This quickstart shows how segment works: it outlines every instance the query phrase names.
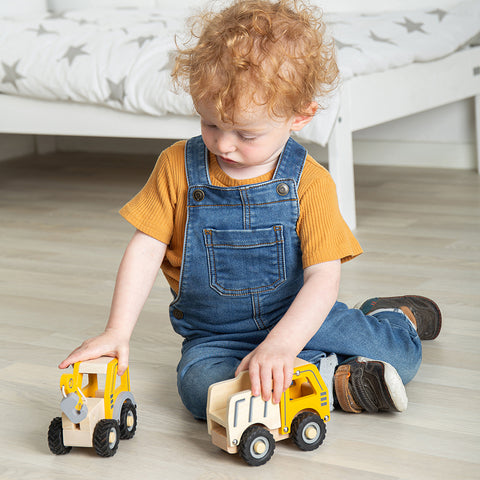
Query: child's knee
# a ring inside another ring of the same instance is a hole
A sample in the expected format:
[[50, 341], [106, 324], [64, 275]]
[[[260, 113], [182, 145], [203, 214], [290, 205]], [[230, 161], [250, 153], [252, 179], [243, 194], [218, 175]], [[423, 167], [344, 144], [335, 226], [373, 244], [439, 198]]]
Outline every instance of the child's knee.
[[177, 377], [177, 385], [179, 394], [184, 405], [192, 414], [195, 418], [204, 420], [206, 417], [206, 409], [208, 390], [210, 384], [205, 376], [195, 364], [192, 367], [188, 368], [184, 374]]
[[234, 377], [236, 369], [239, 363], [237, 359], [228, 358], [207, 359], [193, 364], [184, 371], [179, 373], [177, 377], [177, 385], [179, 394], [185, 406], [192, 414], [197, 419], [205, 420], [209, 386], [214, 383]]

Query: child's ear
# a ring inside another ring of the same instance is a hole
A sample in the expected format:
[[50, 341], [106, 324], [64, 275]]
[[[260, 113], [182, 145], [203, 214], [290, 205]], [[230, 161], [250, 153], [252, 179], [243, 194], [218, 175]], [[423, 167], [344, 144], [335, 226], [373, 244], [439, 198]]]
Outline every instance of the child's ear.
[[315, 102], [311, 102], [305, 110], [303, 115], [298, 115], [294, 116], [291, 128], [291, 131], [299, 131], [309, 123], [312, 119], [316, 112], [318, 108], [318, 104]]

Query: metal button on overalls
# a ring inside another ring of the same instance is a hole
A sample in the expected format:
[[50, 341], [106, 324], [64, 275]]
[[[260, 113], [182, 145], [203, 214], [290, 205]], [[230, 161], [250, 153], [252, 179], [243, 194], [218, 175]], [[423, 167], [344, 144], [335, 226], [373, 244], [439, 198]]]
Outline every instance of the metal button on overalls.
[[288, 194], [289, 192], [289, 188], [287, 184], [285, 183], [279, 183], [276, 189], [277, 193], [281, 196], [284, 196]]
[[198, 202], [202, 201], [205, 197], [205, 194], [201, 189], [197, 189], [193, 191], [193, 198]]

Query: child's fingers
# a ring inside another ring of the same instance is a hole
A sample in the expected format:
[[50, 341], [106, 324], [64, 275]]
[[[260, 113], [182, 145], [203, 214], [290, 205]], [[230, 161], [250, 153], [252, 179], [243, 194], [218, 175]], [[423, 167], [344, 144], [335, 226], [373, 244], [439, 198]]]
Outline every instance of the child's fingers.
[[263, 367], [260, 371], [261, 388], [262, 396], [262, 400], [266, 401], [270, 400], [272, 392], [272, 377], [273, 371], [272, 373], [272, 368], [268, 367]]
[[285, 366], [284, 369], [284, 378], [283, 391], [285, 391], [291, 386], [293, 378], [293, 369], [287, 366]]
[[283, 368], [275, 368], [272, 373], [273, 381], [273, 391], [272, 400], [274, 404], [278, 404], [280, 402], [281, 396], [284, 390], [284, 372]]
[[261, 393], [261, 384], [259, 366], [257, 365], [250, 364], [249, 367], [249, 374], [251, 386], [252, 395], [255, 396], [259, 396]]
[[116, 349], [113, 349], [111, 345], [107, 345], [100, 336], [85, 340], [81, 345], [71, 352], [69, 356], [59, 364], [59, 368], [66, 368], [71, 365], [78, 362], [99, 358], [101, 356], [117, 356]]
[[129, 354], [129, 350], [128, 346], [123, 348], [119, 348], [117, 353], [118, 363], [118, 375], [123, 375], [123, 374], [126, 370], [128, 366]]
[[72, 352], [60, 363], [58, 367], [61, 369], [64, 369], [77, 362], [77, 361], [81, 361], [82, 357], [82, 346], [78, 347]]

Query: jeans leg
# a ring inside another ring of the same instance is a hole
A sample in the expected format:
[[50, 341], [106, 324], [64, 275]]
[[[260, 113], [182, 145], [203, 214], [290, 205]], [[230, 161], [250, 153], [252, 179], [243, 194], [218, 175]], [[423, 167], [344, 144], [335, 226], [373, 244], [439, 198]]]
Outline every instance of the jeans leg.
[[219, 357], [200, 360], [193, 364], [184, 371], [182, 376], [180, 371], [177, 377], [177, 385], [180, 396], [186, 408], [192, 413], [195, 418], [202, 420], [206, 420], [206, 412], [208, 392], [209, 386], [214, 383], [233, 378], [240, 361], [239, 359], [230, 357]]
[[340, 360], [353, 356], [361, 356], [390, 363], [397, 371], [405, 384], [412, 380], [417, 372], [421, 362], [422, 354], [421, 342], [413, 326], [402, 313], [385, 311], [374, 315], [366, 315], [358, 309], [349, 309], [345, 304], [337, 302], [323, 324], [305, 348], [309, 350], [317, 350], [323, 352], [332, 352], [337, 354]]

